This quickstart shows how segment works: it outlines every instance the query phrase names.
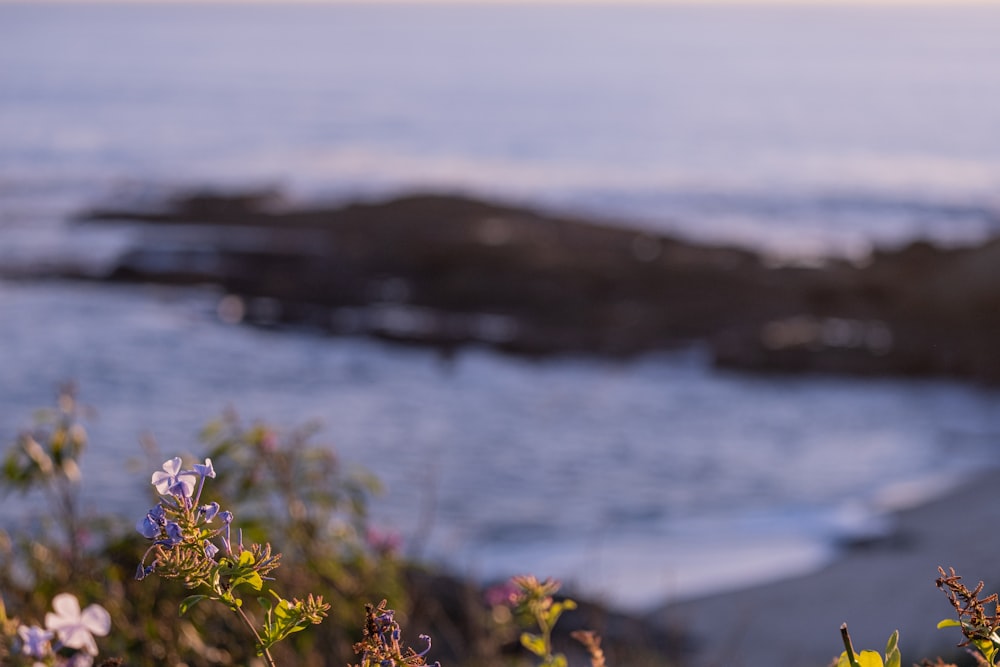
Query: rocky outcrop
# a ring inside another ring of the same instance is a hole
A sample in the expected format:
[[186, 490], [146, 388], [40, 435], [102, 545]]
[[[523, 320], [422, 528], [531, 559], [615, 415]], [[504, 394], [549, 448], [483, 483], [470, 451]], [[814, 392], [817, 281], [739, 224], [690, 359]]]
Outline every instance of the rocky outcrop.
[[222, 317], [265, 324], [305, 324], [340, 334], [364, 334], [447, 349], [474, 342], [521, 354], [581, 353], [631, 355], [699, 340], [710, 342], [719, 365], [766, 371], [820, 371], [871, 374], [948, 375], [1000, 380], [1000, 354], [994, 348], [1000, 328], [1000, 241], [969, 248], [943, 249], [919, 242], [897, 251], [876, 252], [863, 266], [834, 260], [815, 267], [770, 266], [751, 250], [703, 245], [621, 225], [576, 219], [462, 197], [423, 195], [337, 207], [300, 209], [286, 207], [274, 193], [223, 195], [201, 193], [177, 197], [164, 205], [133, 210], [123, 207], [91, 211], [84, 218], [146, 223], [150, 238], [124, 255], [106, 279], [219, 285], [231, 295], [219, 305]]

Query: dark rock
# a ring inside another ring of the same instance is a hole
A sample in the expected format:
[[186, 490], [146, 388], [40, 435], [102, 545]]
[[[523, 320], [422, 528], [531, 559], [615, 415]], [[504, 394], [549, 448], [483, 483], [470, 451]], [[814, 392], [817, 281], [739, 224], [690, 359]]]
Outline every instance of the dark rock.
[[786, 372], [814, 371], [863, 374], [944, 375], [1000, 381], [1000, 357], [995, 342], [1000, 331], [1000, 240], [968, 248], [944, 249], [919, 241], [901, 249], [876, 251], [863, 266], [835, 260], [816, 267], [769, 266], [754, 252], [737, 248], [694, 244], [659, 234], [454, 196], [416, 195], [387, 201], [326, 208], [287, 209], [276, 192], [216, 195], [202, 192], [138, 210], [106, 209], [85, 214], [84, 219], [146, 222], [149, 239], [123, 256], [106, 279], [218, 285], [233, 295], [233, 319], [270, 324], [305, 324], [339, 334], [364, 334], [447, 349], [474, 342], [519, 354], [581, 353], [626, 356], [697, 341], [710, 341], [719, 366]]

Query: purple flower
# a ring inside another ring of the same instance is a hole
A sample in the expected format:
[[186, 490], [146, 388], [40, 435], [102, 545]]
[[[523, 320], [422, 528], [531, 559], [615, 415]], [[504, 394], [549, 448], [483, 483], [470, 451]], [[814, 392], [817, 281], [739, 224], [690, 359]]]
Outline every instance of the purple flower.
[[206, 478], [215, 478], [216, 476], [212, 462], [210, 458], [206, 458], [204, 464], [195, 464], [193, 472], [199, 476], [197, 493], [195, 497], [194, 504], [199, 502]]
[[65, 592], [53, 598], [52, 605], [55, 612], [46, 614], [45, 626], [54, 632], [62, 644], [67, 647], [81, 650], [92, 656], [98, 653], [94, 635], [105, 636], [110, 631], [111, 621], [109, 613], [99, 605], [93, 604], [81, 611], [78, 600], [72, 595]]
[[149, 540], [159, 536], [161, 528], [165, 525], [165, 514], [162, 506], [157, 503], [136, 525], [136, 530]]
[[172, 495], [178, 497], [189, 498], [193, 493], [198, 477], [194, 472], [181, 470], [182, 461], [178, 456], [163, 463], [161, 471], [157, 471], [152, 474], [151, 481], [161, 496]]
[[213, 502], [199, 507], [199, 512], [204, 518], [205, 522], [211, 522], [214, 517], [219, 513], [220, 507], [217, 502]]
[[426, 642], [426, 648], [422, 651], [416, 654], [420, 657], [425, 657], [430, 651], [432, 647], [432, 641], [430, 636], [425, 634], [421, 634], [418, 638]]
[[165, 545], [172, 546], [182, 543], [184, 535], [181, 526], [175, 522], [171, 521], [165, 525], [166, 538], [163, 542]]
[[23, 625], [18, 627], [17, 631], [22, 643], [22, 653], [28, 656], [40, 659], [44, 657], [49, 653], [50, 647], [49, 642], [53, 638], [54, 634], [37, 626], [28, 627]]
[[218, 553], [219, 549], [216, 545], [209, 541], [206, 541], [204, 546], [205, 554], [208, 559], [213, 560]]
[[158, 562], [159, 561], [155, 561], [146, 567], [143, 563], [139, 564], [136, 571], [135, 580], [140, 581], [148, 576], [153, 573]]
[[206, 457], [204, 464], [193, 464], [194, 472], [202, 477], [215, 478], [216, 476], [211, 459]]

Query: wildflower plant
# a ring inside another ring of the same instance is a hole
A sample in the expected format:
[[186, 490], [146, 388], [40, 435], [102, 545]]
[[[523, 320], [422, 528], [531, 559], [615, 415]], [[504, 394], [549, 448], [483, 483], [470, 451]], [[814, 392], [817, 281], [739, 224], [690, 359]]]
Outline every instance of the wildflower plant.
[[[361, 661], [356, 667], [422, 667], [428, 664], [425, 657], [430, 652], [432, 644], [430, 636], [421, 634], [418, 638], [427, 645], [419, 652], [411, 647], [404, 647], [401, 637], [401, 629], [395, 618], [394, 610], [388, 609], [386, 600], [382, 600], [377, 607], [370, 604], [366, 605], [366, 618], [362, 640], [354, 646], [355, 653], [362, 656]], [[434, 662], [433, 667], [440, 667], [440, 663]]]
[[534, 623], [539, 628], [539, 634], [523, 632], [520, 637], [521, 645], [542, 660], [538, 667], [567, 667], [567, 660], [564, 654], [554, 652], [552, 641], [552, 632], [563, 611], [576, 609], [576, 602], [570, 599], [555, 601], [553, 597], [560, 587], [559, 582], [549, 579], [540, 582], [535, 576], [523, 575], [511, 579], [517, 590], [511, 595], [511, 600], [514, 604], [516, 615], [523, 620]]
[[[286, 599], [264, 583], [274, 580], [269, 575], [279, 564], [280, 554], [272, 552], [270, 544], [244, 544], [241, 532], [233, 532], [234, 515], [216, 502], [201, 503], [206, 480], [217, 476], [210, 458], [185, 470], [179, 456], [162, 463], [162, 469], [152, 474], [151, 481], [161, 500], [136, 523], [137, 530], [151, 542], [136, 571], [136, 578], [140, 580], [154, 574], [167, 579], [181, 580], [186, 588], [198, 591], [184, 599], [178, 607], [182, 615], [204, 599], [219, 602], [235, 613], [254, 638], [256, 652], [272, 667], [275, 663], [270, 651], [275, 644], [313, 624], [321, 623], [330, 606], [319, 596], [310, 595], [304, 600]], [[254, 593], [263, 612], [263, 621], [256, 623], [244, 607], [244, 594]]]
[[368, 512], [368, 502], [381, 488], [374, 475], [342, 461], [331, 444], [314, 442], [317, 424], [308, 424], [290, 429], [280, 429], [258, 422], [245, 423], [232, 409], [202, 431], [202, 444], [220, 476], [213, 485], [214, 497], [225, 505], [240, 507], [240, 522], [244, 536], [279, 546], [289, 582], [293, 581], [302, 590], [329, 590], [331, 629], [319, 637], [297, 635], [294, 642], [300, 650], [315, 640], [333, 663], [344, 665], [353, 657], [349, 649], [358, 638], [353, 630], [358, 610], [372, 600], [387, 599], [390, 608], [408, 609], [400, 545], [373, 528]]
[[980, 655], [975, 655], [980, 664], [993, 666], [1000, 662], [1000, 610], [997, 593], [981, 597], [985, 582], [980, 581], [974, 589], [970, 589], [964, 584], [953, 568], [946, 572], [943, 568], [938, 567], [939, 576], [936, 581], [938, 588], [944, 591], [958, 615], [958, 619], [945, 619], [938, 623], [938, 628], [959, 627], [965, 639], [959, 646], [974, 646]]
[[84, 529], [80, 509], [79, 494], [81, 477], [79, 461], [87, 445], [87, 434], [82, 422], [83, 410], [77, 400], [75, 387], [70, 383], [60, 388], [56, 409], [39, 410], [35, 416], [35, 428], [20, 434], [15, 445], [8, 450], [0, 468], [0, 492], [16, 491], [23, 495], [40, 489], [49, 505], [51, 519], [55, 521], [60, 533], [59, 558], [51, 559], [52, 564], [61, 563], [68, 567], [70, 574], [80, 574]]

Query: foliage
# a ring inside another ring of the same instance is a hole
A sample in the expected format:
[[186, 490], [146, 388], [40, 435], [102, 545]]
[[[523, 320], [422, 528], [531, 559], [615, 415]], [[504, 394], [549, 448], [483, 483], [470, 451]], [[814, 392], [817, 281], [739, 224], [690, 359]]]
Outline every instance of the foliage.
[[[161, 518], [184, 527], [177, 533], [157, 535], [150, 551], [118, 513], [87, 515], [81, 511], [79, 462], [88, 440], [83, 422], [88, 413], [81, 407], [71, 386], [61, 392], [56, 409], [38, 412], [36, 425], [13, 443], [0, 469], [0, 491], [44, 495], [48, 502], [37, 530], [10, 535], [0, 530], [0, 585], [7, 607], [28, 618], [41, 618], [53, 597], [68, 591], [82, 600], [99, 600], [110, 616], [114, 632], [102, 641], [102, 653], [126, 657], [130, 664], [186, 664], [192, 667], [215, 665], [261, 665], [257, 649], [267, 645], [277, 663], [311, 666], [348, 664], [362, 631], [356, 616], [368, 600], [385, 598], [406, 607], [401, 562], [390, 540], [368, 541], [373, 531], [365, 507], [375, 488], [368, 477], [343, 474], [332, 448], [312, 443], [313, 429], [298, 429], [287, 434], [264, 424], [245, 425], [231, 412], [205, 430], [203, 446], [214, 463], [213, 497], [220, 506], [211, 523], [196, 511], [207, 503], [194, 503], [191, 508], [171, 507]], [[239, 507], [243, 537], [232, 536], [233, 559], [211, 565], [190, 560], [197, 536], [177, 550], [155, 542], [221, 528], [222, 506]], [[258, 599], [260, 640], [246, 641], [247, 626], [238, 614], [221, 614], [191, 595], [232, 596], [232, 605], [241, 590]], [[258, 575], [263, 588], [280, 551], [283, 586], [298, 597], [254, 591]], [[316, 618], [320, 605], [331, 604], [326, 632], [301, 632], [296, 629]], [[235, 591], [187, 588], [203, 574], [210, 582], [217, 573], [220, 582], [238, 583]], [[144, 570], [156, 560], [164, 576], [135, 581], [136, 564], [145, 561]], [[321, 591], [330, 599], [321, 601], [310, 592]]]
[[520, 618], [536, 624], [539, 630], [538, 634], [525, 632], [520, 635], [520, 644], [541, 660], [538, 667], [567, 667], [567, 661], [564, 654], [554, 652], [552, 645], [552, 631], [564, 611], [577, 608], [574, 600], [566, 599], [558, 603], [553, 597], [561, 585], [557, 582], [549, 579], [540, 582], [533, 576], [525, 575], [512, 578], [512, 583], [518, 588], [512, 597], [516, 614]]
[[[965, 639], [958, 646], [973, 646], [978, 652], [976, 656], [978, 662], [983, 665], [996, 665], [1000, 659], [1000, 617], [997, 610], [998, 595], [994, 593], [985, 597], [980, 597], [984, 588], [984, 582], [980, 581], [976, 587], [971, 590], [961, 583], [961, 579], [952, 567], [948, 572], [939, 567], [939, 576], [936, 581], [937, 587], [944, 591], [958, 615], [958, 619], [945, 619], [938, 624], [938, 628], [959, 627]], [[989, 613], [988, 605], [993, 606], [993, 613]]]
[[217, 477], [211, 458], [184, 471], [179, 456], [162, 464], [162, 470], [154, 472], [151, 479], [162, 499], [137, 523], [137, 530], [152, 543], [138, 567], [136, 577], [140, 580], [153, 573], [169, 579], [180, 579], [186, 588], [203, 591], [187, 597], [179, 604], [180, 613], [184, 614], [196, 604], [207, 599], [222, 603], [238, 616], [254, 637], [256, 653], [272, 667], [276, 664], [270, 650], [274, 645], [309, 625], [321, 623], [330, 607], [319, 597], [309, 594], [307, 600], [285, 599], [272, 588], [265, 589], [276, 601], [263, 596], [257, 598], [265, 613], [259, 628], [244, 608], [241, 586], [256, 592], [264, 591], [264, 582], [273, 580], [269, 574], [279, 566], [280, 554], [272, 553], [270, 544], [253, 543], [244, 548], [242, 536], [235, 542], [232, 536], [233, 513], [224, 509], [216, 502], [200, 504], [206, 479]]
[[66, 564], [69, 577], [80, 568], [80, 555], [83, 550], [84, 527], [79, 508], [79, 492], [81, 477], [79, 462], [87, 443], [87, 433], [80, 421], [84, 411], [77, 401], [75, 386], [68, 384], [60, 389], [57, 405], [54, 409], [39, 410], [35, 416], [35, 428], [22, 433], [3, 459], [1, 492], [5, 495], [13, 491], [25, 495], [36, 489], [44, 494], [52, 511], [46, 517], [45, 528], [51, 520], [55, 522], [57, 535], [45, 540], [47, 547], [56, 551], [61, 562]]
[[[90, 667], [98, 653], [98, 636], [105, 654], [123, 656], [133, 664], [240, 665], [352, 665], [356, 667], [426, 667], [431, 637], [419, 634], [420, 650], [405, 644], [395, 608], [408, 603], [404, 588], [404, 562], [397, 556], [394, 540], [377, 537], [368, 522], [367, 501], [378, 488], [369, 475], [345, 474], [332, 448], [312, 445], [313, 426], [284, 434], [265, 424], [246, 425], [231, 411], [203, 431], [204, 462], [185, 468], [179, 456], [167, 460], [151, 477], [156, 503], [135, 526], [149, 542], [145, 550], [116, 515], [85, 515], [80, 509], [80, 460], [88, 441], [82, 422], [85, 414], [72, 387], [64, 387], [55, 409], [38, 412], [34, 428], [20, 435], [4, 457], [0, 471], [0, 493], [42, 494], [48, 501], [48, 520], [14, 538], [0, 529], [0, 664], [54, 667]], [[503, 591], [504, 605], [493, 601], [490, 616], [497, 628], [514, 618], [525, 628], [518, 641], [543, 667], [568, 667], [567, 657], [553, 646], [553, 631], [563, 614], [577, 607], [573, 599], [556, 599], [559, 582], [519, 575]], [[958, 617], [939, 622], [938, 628], [958, 627], [980, 666], [1000, 665], [1000, 614], [997, 594], [983, 596], [984, 583], [968, 589], [954, 570], [939, 569], [937, 584], [946, 594]], [[841, 629], [844, 648], [834, 667], [902, 667], [897, 632], [892, 633], [883, 652], [854, 650], [846, 624]], [[578, 630], [570, 634], [582, 644], [593, 667], [607, 667], [599, 635]], [[282, 584], [295, 591], [324, 591], [287, 598], [277, 592], [272, 574], [282, 564]], [[328, 618], [326, 633], [301, 631]], [[235, 515], [222, 507], [241, 507], [241, 529], [235, 529]], [[356, 610], [365, 607], [365, 622], [359, 629], [355, 622]], [[209, 478], [215, 501], [201, 501]], [[22, 623], [19, 618], [43, 618], [44, 625]], [[99, 667], [121, 665], [121, 659], [111, 657]], [[256, 615], [245, 604], [247, 598], [257, 601]], [[940, 659], [925, 666], [953, 667]], [[82, 609], [78, 600], [101, 600]], [[20, 610], [17, 617], [8, 614], [9, 605]]]
[[863, 650], [860, 654], [855, 653], [846, 624], [841, 625], [841, 632], [845, 650], [840, 656], [835, 667], [900, 667], [901, 657], [898, 645], [898, 631], [893, 632], [887, 643], [884, 658], [877, 651]]
[[[366, 618], [362, 640], [354, 646], [355, 653], [362, 656], [362, 661], [354, 667], [422, 667], [427, 664], [425, 658], [431, 649], [431, 638], [427, 635], [420, 635], [419, 639], [426, 643], [425, 648], [419, 652], [411, 647], [404, 647], [401, 637], [401, 629], [395, 618], [394, 610], [386, 608], [387, 603], [384, 599], [378, 606], [366, 605]], [[440, 667], [440, 663], [433, 663], [435, 667]]]

